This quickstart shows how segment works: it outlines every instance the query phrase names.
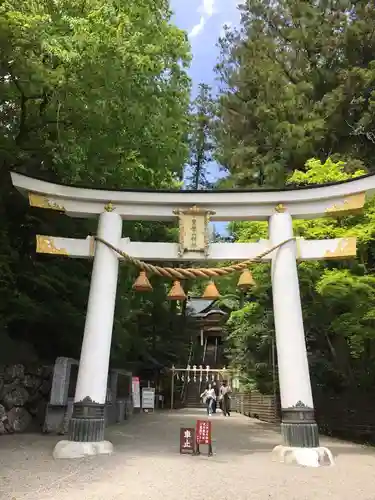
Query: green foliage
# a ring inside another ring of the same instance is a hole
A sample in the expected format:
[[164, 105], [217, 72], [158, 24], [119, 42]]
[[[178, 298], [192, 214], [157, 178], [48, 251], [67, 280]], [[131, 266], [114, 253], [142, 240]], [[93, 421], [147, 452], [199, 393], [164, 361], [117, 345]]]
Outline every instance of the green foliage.
[[273, 317], [271, 305], [271, 295], [269, 266], [258, 265], [254, 269], [254, 276], [258, 283], [255, 289], [245, 295], [243, 307], [240, 301], [232, 302], [233, 311], [227, 324], [228, 335], [226, 341], [226, 353], [232, 367], [239, 370], [243, 378], [242, 383], [249, 388], [256, 387], [263, 392], [272, 393], [274, 389], [274, 367], [272, 361], [274, 341], [274, 334]]
[[[143, 187], [166, 188], [178, 186], [188, 154], [188, 135], [190, 82], [186, 72], [191, 57], [186, 35], [172, 24], [168, 2], [164, 0], [130, 0], [126, 2], [95, 0], [88, 2], [72, 0], [57, 2], [46, 0], [5, 1], [0, 4], [0, 156], [0, 226], [0, 337], [6, 331], [12, 339], [23, 339], [34, 345], [40, 358], [51, 361], [58, 355], [79, 356], [88, 296], [91, 262], [35, 255], [35, 233], [84, 238], [96, 229], [96, 222], [74, 220], [62, 215], [28, 207], [26, 201], [10, 187], [9, 171], [15, 169], [32, 176], [41, 176], [52, 181], [111, 188]], [[112, 355], [115, 362], [121, 365], [129, 359], [137, 360], [144, 350], [160, 354], [167, 362], [182, 352], [182, 339], [177, 337], [176, 346], [161, 354], [164, 340], [171, 337], [171, 311], [165, 300], [166, 284], [156, 282], [151, 300], [136, 295], [130, 290], [137, 271], [123, 267], [120, 273]], [[173, 231], [164, 224], [124, 223], [124, 234], [134, 240], [157, 241], [174, 239]]]
[[186, 182], [188, 189], [212, 189], [212, 184], [208, 179], [208, 164], [212, 161], [213, 145], [212, 136], [213, 132], [214, 102], [211, 93], [211, 88], [205, 84], [200, 84], [197, 96], [193, 102], [191, 108], [191, 131], [189, 136], [190, 156], [189, 166], [187, 168]]
[[327, 159], [323, 165], [319, 159], [313, 158], [305, 162], [306, 171], [295, 170], [287, 181], [287, 184], [305, 185], [314, 184], [320, 184], [332, 182], [336, 182], [348, 180], [352, 178], [359, 177], [367, 173], [362, 169], [357, 170], [351, 174], [346, 172], [345, 171], [346, 163], [342, 161], [335, 162], [330, 158]]
[[[375, 316], [373, 312], [375, 303], [375, 272], [374, 249], [375, 229], [374, 220], [375, 198], [368, 200], [363, 215], [309, 220], [294, 220], [295, 233], [307, 239], [318, 239], [357, 236], [358, 259], [344, 262], [321, 261], [303, 262], [298, 265], [306, 337], [313, 380], [320, 385], [338, 390], [347, 384], [371, 385], [375, 378], [374, 362], [375, 332]], [[258, 388], [269, 391], [272, 384], [272, 363], [266, 353], [266, 345], [270, 349], [270, 339], [273, 335], [272, 304], [268, 266], [257, 264], [254, 268], [257, 286], [251, 296], [252, 304], [233, 312], [228, 326], [229, 330], [227, 350], [232, 363], [243, 370]], [[360, 169], [348, 174], [348, 163], [329, 159], [322, 163], [317, 159], [311, 159], [306, 162], [305, 171], [295, 171], [286, 182], [297, 185], [317, 184], [345, 180], [364, 174]], [[266, 236], [266, 223], [240, 222], [231, 225], [232, 234], [237, 241], [255, 241]], [[259, 274], [258, 268], [263, 268], [264, 275]], [[259, 364], [265, 369], [256, 371]]]
[[0, 7], [2, 58], [2, 93], [5, 112], [10, 119], [1, 122], [3, 147], [8, 153], [11, 166], [21, 168], [31, 174], [46, 170], [56, 173], [63, 181], [107, 184], [117, 187], [169, 185], [174, 173], [180, 173], [187, 152], [185, 140], [189, 84], [184, 68], [188, 61], [188, 48], [184, 33], [169, 23], [170, 13], [164, 0], [140, 2], [133, 0], [120, 7], [119, 2], [98, 0], [87, 3], [68, 1], [62, 3], [26, 1], [21, 3], [7, 0]]
[[372, 32], [375, 19], [375, 4], [371, 2], [348, 0], [317, 1], [287, 0], [247, 0], [242, 7], [242, 20], [240, 28], [229, 32], [220, 42], [221, 56], [217, 69], [223, 89], [220, 97], [217, 158], [231, 173], [225, 185], [240, 186], [283, 186], [287, 177], [312, 157], [325, 161], [332, 154], [349, 163], [350, 171], [362, 168], [371, 169], [375, 136], [375, 39]]

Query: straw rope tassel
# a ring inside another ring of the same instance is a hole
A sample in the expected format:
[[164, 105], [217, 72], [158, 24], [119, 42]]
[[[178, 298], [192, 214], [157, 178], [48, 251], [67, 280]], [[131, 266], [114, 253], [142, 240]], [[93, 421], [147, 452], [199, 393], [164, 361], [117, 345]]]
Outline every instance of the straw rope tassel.
[[258, 255], [255, 258], [246, 260], [239, 263], [217, 268], [177, 268], [157, 266], [144, 262], [129, 255], [108, 242], [97, 236], [94, 236], [95, 240], [102, 243], [123, 257], [127, 261], [144, 271], [148, 273], [176, 280], [200, 278], [206, 278], [225, 276], [231, 273], [244, 270], [249, 264], [261, 261], [261, 259], [283, 245], [291, 241], [295, 241], [296, 237], [291, 237], [268, 249]]

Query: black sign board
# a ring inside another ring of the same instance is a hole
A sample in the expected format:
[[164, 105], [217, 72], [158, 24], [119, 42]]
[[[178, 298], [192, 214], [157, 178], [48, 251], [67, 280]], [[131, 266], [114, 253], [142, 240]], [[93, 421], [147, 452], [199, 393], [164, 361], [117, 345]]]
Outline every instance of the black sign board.
[[183, 454], [194, 454], [195, 452], [195, 429], [193, 428], [180, 428], [180, 453]]

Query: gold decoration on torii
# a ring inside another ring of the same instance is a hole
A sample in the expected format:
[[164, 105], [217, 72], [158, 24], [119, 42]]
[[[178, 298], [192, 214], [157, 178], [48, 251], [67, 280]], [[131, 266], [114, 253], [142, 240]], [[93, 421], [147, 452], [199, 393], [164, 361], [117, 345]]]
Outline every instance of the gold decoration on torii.
[[325, 212], [327, 216], [341, 216], [354, 215], [362, 213], [365, 202], [366, 196], [366, 192], [361, 192], [359, 193], [350, 195], [346, 197], [341, 201], [327, 208]]
[[115, 208], [110, 200], [104, 207], [104, 210], [107, 212], [112, 212], [116, 209]]
[[287, 209], [285, 205], [281, 203], [280, 203], [275, 207], [275, 211], [278, 213], [282, 213], [286, 212]]
[[33, 192], [29, 192], [28, 194], [29, 202], [30, 206], [32, 207], [48, 209], [55, 210], [63, 212], [65, 212], [65, 207], [62, 205], [57, 204], [56, 202], [52, 201], [46, 196], [38, 194]]
[[49, 237], [41, 235], [37, 235], [36, 238], [37, 241], [36, 250], [37, 253], [42, 253], [60, 255], [69, 256], [68, 251], [64, 248], [59, 248], [55, 245], [53, 237]]

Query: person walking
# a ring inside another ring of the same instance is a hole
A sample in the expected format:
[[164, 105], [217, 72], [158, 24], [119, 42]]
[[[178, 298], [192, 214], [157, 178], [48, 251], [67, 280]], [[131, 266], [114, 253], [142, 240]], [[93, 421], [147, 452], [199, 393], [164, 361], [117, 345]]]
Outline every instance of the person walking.
[[226, 380], [224, 380], [221, 385], [220, 390], [221, 408], [224, 416], [230, 416], [230, 397], [231, 389], [229, 385]]
[[213, 383], [213, 388], [215, 392], [215, 398], [213, 402], [213, 413], [215, 414], [217, 410], [217, 402], [219, 398], [219, 389], [216, 382]]
[[203, 400], [203, 401], [206, 405], [208, 415], [211, 416], [213, 412], [213, 406], [215, 399], [216, 401], [216, 396], [215, 391], [211, 384], [208, 384], [207, 388], [206, 389], [200, 396]]

